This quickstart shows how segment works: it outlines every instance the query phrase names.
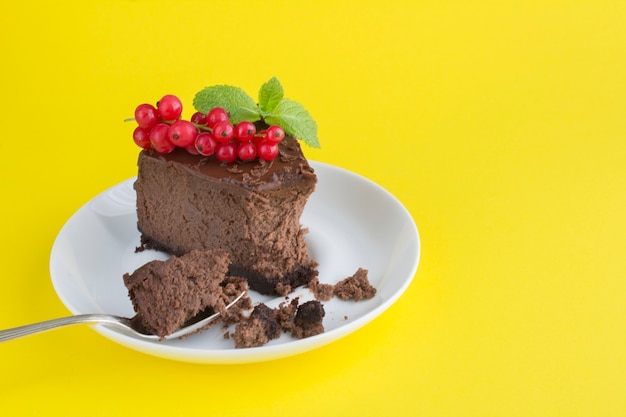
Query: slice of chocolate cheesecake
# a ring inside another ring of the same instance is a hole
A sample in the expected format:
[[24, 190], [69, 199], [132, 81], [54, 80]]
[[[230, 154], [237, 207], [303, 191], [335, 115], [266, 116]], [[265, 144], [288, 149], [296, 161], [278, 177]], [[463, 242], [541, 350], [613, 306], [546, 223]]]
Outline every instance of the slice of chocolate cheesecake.
[[179, 147], [169, 154], [160, 154], [154, 150], [144, 150], [139, 154], [138, 174], [136, 182], [138, 227], [142, 235], [142, 248], [151, 248], [178, 255], [194, 250], [223, 249], [231, 259], [230, 274], [245, 277], [251, 288], [261, 293], [285, 295], [297, 286], [306, 284], [317, 275], [316, 264], [309, 256], [305, 236], [307, 231], [300, 223], [300, 218], [309, 197], [315, 188], [317, 177], [304, 156], [297, 140], [286, 136], [279, 144], [279, 156], [271, 161], [258, 160], [253, 162], [229, 164], [221, 163], [213, 156], [192, 155]]

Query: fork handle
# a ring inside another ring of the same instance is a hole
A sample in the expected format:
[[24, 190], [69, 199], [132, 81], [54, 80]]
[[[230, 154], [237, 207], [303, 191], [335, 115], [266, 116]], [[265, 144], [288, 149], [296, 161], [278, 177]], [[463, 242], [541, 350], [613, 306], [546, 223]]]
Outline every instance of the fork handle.
[[59, 318], [13, 328], [0, 331], [0, 342], [2, 342], [21, 337], [49, 330], [69, 325], [93, 323], [104, 323], [121, 326], [120, 319], [110, 315], [104, 314], [81, 314], [83, 315], [78, 315]]

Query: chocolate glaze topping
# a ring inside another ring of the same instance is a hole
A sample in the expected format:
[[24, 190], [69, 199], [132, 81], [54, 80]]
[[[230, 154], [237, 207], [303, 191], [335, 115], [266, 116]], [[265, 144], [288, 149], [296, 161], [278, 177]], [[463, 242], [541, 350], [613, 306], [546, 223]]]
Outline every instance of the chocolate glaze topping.
[[279, 157], [269, 162], [261, 160], [243, 163], [226, 164], [218, 161], [214, 155], [209, 156], [195, 155], [189, 153], [183, 149], [179, 148], [168, 154], [160, 154], [152, 149], [142, 151], [143, 155], [165, 162], [173, 162], [178, 163], [185, 167], [189, 172], [249, 189], [262, 190], [275, 188], [302, 180], [302, 177], [313, 177], [314, 173], [302, 153], [298, 142], [295, 138], [287, 136], [279, 143]]

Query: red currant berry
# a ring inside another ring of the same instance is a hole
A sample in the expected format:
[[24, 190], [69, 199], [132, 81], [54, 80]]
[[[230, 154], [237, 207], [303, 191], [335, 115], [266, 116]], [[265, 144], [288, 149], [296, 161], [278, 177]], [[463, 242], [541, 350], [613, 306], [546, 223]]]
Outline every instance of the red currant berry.
[[253, 143], [249, 141], [250, 142], [240, 143], [237, 148], [237, 155], [240, 160], [245, 162], [255, 160], [257, 155], [256, 147]]
[[234, 136], [234, 128], [230, 122], [226, 121], [221, 121], [213, 126], [213, 138], [220, 143], [226, 143], [230, 141]]
[[242, 121], [235, 126], [234, 133], [235, 140], [239, 142], [248, 142], [252, 140], [256, 133], [256, 128], [254, 124], [248, 121]]
[[237, 154], [236, 145], [232, 143], [223, 143], [218, 145], [215, 153], [218, 160], [222, 162], [231, 163], [235, 162], [237, 158]]
[[178, 97], [174, 95], [166, 95], [157, 103], [157, 110], [159, 115], [161, 119], [168, 121], [177, 120], [181, 116], [182, 112], [182, 103]]
[[194, 155], [198, 155], [199, 153], [196, 147], [195, 143], [194, 143], [190, 145], [186, 147], [185, 146], [185, 150], [190, 154]]
[[195, 142], [195, 147], [199, 154], [207, 156], [214, 154], [217, 146], [217, 143], [210, 132], [204, 132], [197, 135]]
[[278, 144], [284, 138], [285, 134], [284, 130], [279, 126], [275, 125], [273, 125], [268, 128], [265, 134], [265, 140], [269, 142], [269, 143]]
[[195, 124], [202, 126], [207, 125], [207, 115], [201, 112], [196, 112], [191, 116], [190, 121]]
[[207, 123], [208, 127], [212, 128], [219, 122], [227, 122], [231, 119], [225, 109], [217, 107], [219, 108], [214, 108], [209, 111], [207, 115]]
[[169, 125], [163, 123], [159, 123], [151, 130], [149, 136], [152, 147], [158, 152], [162, 154], [166, 154], [171, 152], [175, 149], [175, 145], [170, 141], [168, 137]]
[[258, 143], [257, 148], [257, 153], [260, 159], [262, 159], [266, 161], [270, 161], [276, 158], [279, 152], [277, 144], [269, 142], [265, 140]]
[[135, 120], [140, 127], [146, 130], [149, 130], [157, 124], [159, 120], [158, 114], [156, 108], [150, 104], [141, 104], [136, 107], [134, 114], [135, 116]]
[[133, 135], [133, 139], [136, 145], [145, 150], [150, 149], [151, 146], [149, 136], [149, 132], [143, 129], [143, 128], [139, 126], [134, 129]]
[[265, 132], [267, 131], [262, 131], [260, 132], [259, 132], [252, 138], [252, 142], [257, 146], [262, 142], [265, 141]]
[[188, 146], [193, 144], [195, 140], [197, 135], [197, 131], [195, 127], [192, 122], [184, 120], [177, 120], [169, 127], [168, 134], [169, 139], [177, 146], [184, 148]]

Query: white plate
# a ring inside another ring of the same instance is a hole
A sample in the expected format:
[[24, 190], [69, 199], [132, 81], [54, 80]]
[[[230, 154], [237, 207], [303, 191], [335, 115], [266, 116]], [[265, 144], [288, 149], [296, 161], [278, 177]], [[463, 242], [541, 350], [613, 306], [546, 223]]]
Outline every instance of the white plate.
[[[325, 333], [299, 340], [286, 334], [262, 347], [235, 350], [232, 340], [225, 340], [220, 325], [187, 339], [158, 342], [142, 340], [99, 325], [93, 326], [99, 333], [120, 344], [145, 353], [174, 360], [208, 363], [241, 363], [268, 360], [301, 353], [332, 342], [354, 331], [373, 320], [394, 303], [407, 288], [416, 272], [420, 254], [420, 242], [417, 228], [410, 214], [393, 195], [369, 180], [343, 169], [317, 162], [311, 162], [318, 176], [318, 184], [305, 209], [300, 222], [311, 230], [307, 236], [311, 257], [319, 261], [319, 281], [333, 284], [353, 274], [360, 267], [368, 269], [370, 282], [377, 288], [377, 295], [371, 300], [355, 302], [334, 299], [324, 303], [326, 314], [324, 321]], [[135, 315], [121, 276], [154, 259], [166, 259], [167, 255], [154, 251], [134, 252], [141, 238], [136, 227], [135, 196], [132, 178], [100, 194], [77, 211], [62, 228], [52, 248], [50, 266], [53, 285], [60, 299], [73, 314], [104, 312], [129, 317]], [[285, 301], [284, 297], [272, 298], [251, 292], [252, 302], [264, 302], [272, 308]], [[307, 289], [299, 288], [290, 298], [299, 297], [303, 301], [313, 298]]]

